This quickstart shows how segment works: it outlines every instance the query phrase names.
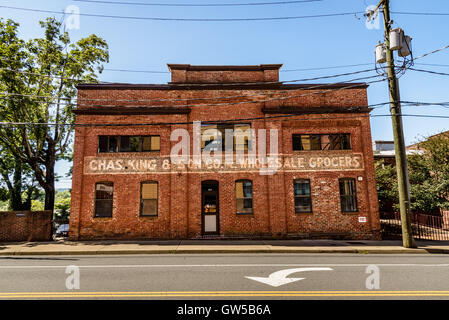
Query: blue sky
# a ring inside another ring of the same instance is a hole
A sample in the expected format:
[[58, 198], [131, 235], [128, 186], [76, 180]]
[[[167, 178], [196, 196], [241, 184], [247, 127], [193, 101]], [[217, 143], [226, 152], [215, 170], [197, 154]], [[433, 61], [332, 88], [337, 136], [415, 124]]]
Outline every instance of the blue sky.
[[[348, 67], [344, 68], [293, 72], [281, 72], [281, 81], [329, 75], [366, 69], [374, 67], [374, 47], [383, 37], [383, 29], [367, 29], [362, 14], [345, 16], [291, 20], [230, 22], [196, 22], [129, 20], [80, 16], [80, 29], [69, 31], [73, 40], [95, 33], [107, 41], [110, 49], [110, 62], [104, 67], [112, 69], [122, 69], [167, 71], [166, 63], [213, 64], [230, 65], [275, 63], [284, 63], [283, 70], [326, 67], [351, 64], [372, 63], [372, 65]], [[325, 0], [317, 2], [264, 6], [214, 7], [168, 7], [117, 5], [58, 0], [0, 0], [0, 6], [10, 6], [62, 12], [69, 4], [78, 6], [82, 14], [93, 14], [150, 17], [185, 18], [247, 18], [297, 16], [364, 11], [367, 6], [377, 4], [377, 0]], [[413, 39], [414, 57], [449, 44], [449, 16], [429, 16], [401, 15], [393, 13], [394, 27], [402, 27]], [[449, 101], [449, 77], [410, 71], [400, 78], [401, 100], [435, 102]], [[403, 119], [406, 143], [410, 144], [425, 136], [449, 129], [449, 119], [416, 118], [408, 117]], [[37, 22], [52, 14], [0, 8], [0, 17], [12, 19], [20, 23], [21, 37], [26, 38], [41, 36], [42, 32]], [[418, 0], [391, 0], [391, 11], [406, 12], [449, 12], [449, 0], [422, 1]], [[169, 73], [156, 74], [104, 71], [99, 80], [111, 82], [154, 83], [165, 83], [169, 81]], [[371, 120], [373, 140], [392, 140], [391, 120], [387, 117], [375, 117]], [[123, 2], [172, 3], [234, 3], [271, 2], [264, 0], [119, 0]], [[368, 90], [369, 103], [374, 104], [388, 101], [387, 83], [373, 83]], [[448, 108], [435, 107], [404, 107], [404, 113], [435, 115], [449, 115]], [[419, 60], [419, 63], [449, 64], [449, 48]], [[417, 68], [449, 73], [449, 67], [416, 65]], [[61, 176], [68, 170], [68, 163], [62, 162], [57, 164], [57, 171]], [[336, 82], [374, 73], [331, 79], [327, 82]], [[70, 180], [62, 180], [56, 184], [59, 188], [70, 187]], [[372, 114], [388, 114], [388, 106], [374, 110]]]

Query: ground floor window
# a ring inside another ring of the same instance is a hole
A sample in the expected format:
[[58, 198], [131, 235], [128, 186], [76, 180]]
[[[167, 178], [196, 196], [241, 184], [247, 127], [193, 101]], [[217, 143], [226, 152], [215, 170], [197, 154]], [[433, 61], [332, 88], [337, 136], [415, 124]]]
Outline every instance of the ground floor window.
[[95, 184], [95, 217], [112, 217], [113, 205], [113, 182], [100, 182]]
[[310, 180], [306, 179], [295, 179], [294, 182], [294, 195], [295, 209], [295, 213], [302, 213], [306, 212], [307, 213], [312, 212], [311, 196], [310, 185]]
[[141, 185], [141, 205], [140, 214], [143, 216], [158, 216], [158, 182], [143, 182]]
[[341, 212], [358, 212], [357, 203], [357, 197], [356, 184], [355, 179], [351, 178], [343, 178], [339, 180], [340, 195], [341, 205]]
[[253, 212], [252, 189], [252, 182], [249, 180], [239, 180], [241, 181], [236, 181], [236, 208], [237, 214], [252, 214]]
[[[112, 217], [113, 209], [113, 198], [114, 186], [112, 182], [99, 182], [95, 184], [95, 217]], [[141, 182], [140, 203], [140, 216], [158, 216], [158, 182], [154, 181]], [[312, 205], [310, 179], [294, 179], [294, 201], [295, 213], [312, 213]], [[341, 178], [339, 181], [339, 186], [341, 209], [342, 212], [358, 212], [356, 182], [355, 178]], [[253, 201], [252, 180], [238, 180], [235, 182], [236, 194], [236, 214], [253, 214]]]

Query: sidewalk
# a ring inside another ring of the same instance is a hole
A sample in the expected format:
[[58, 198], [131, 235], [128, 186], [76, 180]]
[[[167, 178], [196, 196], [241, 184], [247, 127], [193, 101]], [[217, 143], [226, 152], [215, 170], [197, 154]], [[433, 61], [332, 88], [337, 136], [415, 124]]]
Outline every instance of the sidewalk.
[[204, 253], [349, 253], [372, 254], [414, 254], [449, 253], [449, 241], [417, 241], [418, 249], [403, 249], [401, 241], [375, 241], [355, 240], [351, 241], [335, 240], [208, 240], [168, 240], [166, 241], [80, 241], [76, 242], [66, 241], [40, 242], [0, 243], [0, 256], [11, 255], [81, 255], [134, 254], [170, 254], [193, 253], [199, 254]]

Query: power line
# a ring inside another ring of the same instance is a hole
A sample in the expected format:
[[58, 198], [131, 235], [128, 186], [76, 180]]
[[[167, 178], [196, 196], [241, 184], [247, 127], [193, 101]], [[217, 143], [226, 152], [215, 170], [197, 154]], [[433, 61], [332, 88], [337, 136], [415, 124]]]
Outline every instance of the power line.
[[392, 11], [390, 12], [394, 14], [405, 15], [415, 15], [432, 16], [448, 16], [449, 14], [449, 13], [444, 13], [426, 12], [398, 12]]
[[436, 71], [420, 69], [410, 68], [407, 69], [420, 72], [423, 72], [433, 74], [447, 76], [449, 76], [449, 73], [436, 72]]
[[449, 106], [449, 102], [424, 102], [416, 101], [418, 102], [408, 101], [401, 101], [401, 103], [410, 104], [410, 105], [419, 106], [421, 105], [426, 106], [430, 106], [434, 105], [439, 106]]
[[[306, 71], [323, 70], [352, 67], [359, 66], [371, 65], [374, 63], [362, 63], [358, 64], [340, 65], [335, 66], [321, 67], [304, 68], [294, 69], [288, 69], [280, 70], [280, 72], [295, 72]], [[171, 72], [167, 71], [163, 71], [145, 70], [121, 69], [107, 68], [102, 69], [105, 71], [122, 72], [128, 72], [133, 73], [131, 72], [142, 73], [151, 73], [168, 74]]]
[[[254, 85], [262, 83], [265, 84], [277, 84], [281, 82], [283, 83], [312, 81], [315, 80], [325, 79], [345, 76], [357, 74], [364, 73], [376, 70], [375, 68], [371, 68], [373, 69], [368, 69], [338, 74], [324, 76], [309, 78], [298, 79], [278, 81], [262, 82], [249, 82], [229, 83], [219, 84], [222, 85]], [[21, 70], [17, 70], [9, 68], [0, 68], [0, 71], [5, 71], [14, 72], [39, 76], [51, 78], [71, 80], [78, 81], [83, 80], [78, 78], [66, 78], [62, 76], [36, 73]], [[215, 86], [218, 84], [196, 84], [194, 85], [209, 86]], [[176, 84], [177, 86], [184, 85], [190, 86], [193, 84]]]
[[[212, 104], [200, 104], [182, 105], [166, 106], [162, 105], [144, 106], [147, 107], [159, 108], [164, 107], [168, 108], [172, 107], [176, 108], [183, 107], [210, 106], [226, 106], [239, 104], [258, 103], [272, 101], [276, 101], [308, 96], [316, 94], [322, 94], [328, 92], [343, 90], [359, 87], [360, 83], [350, 85], [332, 89], [323, 90], [315, 92], [292, 96], [289, 96], [277, 98], [271, 98], [263, 100], [231, 102]], [[213, 100], [218, 98], [214, 98], [175, 99], [136, 99], [132, 100], [126, 99], [91, 99], [87, 98], [83, 99], [78, 99], [78, 101], [102, 101], [125, 102], [138, 102], [161, 101], [180, 101], [203, 100]], [[319, 84], [308, 87], [307, 90], [321, 89], [338, 84], [342, 84], [363, 79], [380, 77], [382, 75], [375, 75], [373, 76], [353, 79], [342, 83]], [[1, 95], [17, 97], [43, 98], [48, 99], [53, 97], [20, 94], [5, 92], [0, 92]], [[239, 96], [218, 97], [221, 99], [240, 98], [265, 95], [267, 94], [256, 93], [258, 94]], [[120, 105], [104, 105], [82, 104], [78, 104], [78, 106], [101, 107], [117, 107]], [[365, 83], [377, 83], [387, 80], [385, 79], [378, 80], [372, 81]], [[142, 107], [142, 105], [131, 105], [125, 106], [121, 105], [121, 107]], [[44, 103], [49, 103], [44, 101], [40, 101]]]
[[416, 63], [416, 65], [423, 65], [430, 66], [445, 67], [449, 67], [449, 65], [447, 64], [440, 64], [424, 63]]
[[[78, 81], [82, 81], [82, 79], [78, 78], [73, 78], [55, 75], [51, 75], [38, 73], [25, 71], [21, 70], [17, 70], [9, 68], [0, 68], [0, 71], [4, 71], [11, 72], [19, 73], [23, 74], [36, 76], [41, 77], [56, 79], [65, 80]], [[114, 82], [110, 82], [100, 81], [103, 83], [112, 83]]]
[[447, 46], [444, 46], [440, 48], [424, 54], [413, 59], [413, 61], [416, 60], [420, 59], [432, 54], [439, 52], [448, 48], [449, 48], [449, 45], [445, 45]]
[[[305, 71], [326, 70], [331, 69], [346, 68], [360, 66], [371, 65], [374, 63], [361, 63], [357, 64], [339, 65], [335, 66], [317, 67], [306, 68], [290, 69], [284, 69], [278, 71], [282, 72], [300, 72]], [[108, 68], [104, 68], [103, 71], [119, 72], [138, 73], [161, 74], [170, 74], [170, 72], [168, 71], [148, 70], [126, 69]], [[422, 65], [442, 67], [449, 67], [449, 64], [442, 64], [420, 63], [416, 63], [416, 65]], [[10, 59], [5, 59], [4, 57], [0, 57], [0, 59], [7, 61], [14, 61]], [[101, 81], [107, 83], [114, 83], [112, 82], [107, 82]]]
[[321, 67], [306, 68], [298, 69], [292, 69], [280, 70], [280, 72], [290, 72], [305, 71], [322, 70], [331, 69], [342, 68], [351, 67], [368, 65], [372, 65], [374, 63], [362, 63], [358, 64], [342, 65], [335, 66]]
[[[168, 21], [180, 21], [203, 22], [249, 21], [283, 20], [288, 20], [312, 18], [316, 18], [340, 16], [344, 16], [361, 14], [365, 14], [364, 10], [363, 11], [350, 12], [336, 13], [314, 15], [300, 16], [267, 17], [257, 18], [176, 18], [154, 17], [143, 17], [129, 16], [109, 15], [99, 14], [79, 13], [80, 16], [121, 19], [138, 20]], [[0, 8], [36, 12], [56, 14], [65, 14], [64, 12], [48, 10], [29, 8], [6, 6], [0, 6]], [[439, 13], [417, 12], [393, 12], [391, 13], [406, 15], [417, 15], [440, 16], [447, 16], [449, 13]], [[242, 5], [251, 5], [249, 2]], [[82, 1], [85, 2], [89, 2], [86, 0]], [[314, 2], [313, 0], [307, 2]], [[261, 6], [264, 3], [260, 3]]]
[[[357, 74], [364, 73], [376, 70], [375, 68], [370, 68], [372, 69], [367, 69], [351, 72], [334, 75], [323, 76], [310, 78], [297, 79], [291, 80], [275, 81], [253, 82], [246, 82], [224, 83], [219, 83], [218, 86], [237, 86], [246, 85], [250, 86], [264, 84], [269, 84], [290, 83], [301, 82], [317, 80], [332, 78], [336, 77], [352, 75]], [[193, 86], [198, 87], [216, 87], [218, 83], [176, 83], [175, 86], [178, 87], [189, 87]]]
[[206, 3], [202, 4], [184, 3], [158, 3], [136, 2], [129, 2], [111, 1], [89, 0], [72, 0], [76, 2], [95, 3], [105, 4], [120, 5], [127, 5], [150, 6], [154, 6], [177, 7], [221, 7], [244, 6], [254, 6], [277, 5], [282, 5], [303, 3], [320, 2], [324, 0], [312, 0], [290, 1], [262, 2], [242, 3]]
[[[357, 64], [340, 65], [334, 66], [316, 67], [306, 68], [286, 69], [278, 70], [281, 72], [292, 72], [303, 71], [324, 70], [342, 68], [352, 67], [359, 66], [371, 65], [374, 63], [361, 63]], [[104, 68], [103, 71], [121, 72], [140, 73], [145, 73], [164, 74], [168, 74], [171, 72], [167, 71], [147, 70], [126, 69], [128, 68], [123, 69], [122, 67], [121, 69], [115, 68]], [[0, 56], [0, 60], [9, 61], [17, 61], [15, 60], [9, 59]]]
[[168, 74], [171, 72], [166, 71], [162, 71], [144, 70], [137, 70], [123, 69], [105, 68], [104, 71], [121, 72], [139, 73], [145, 73], [162, 74]]
[[[63, 123], [47, 123], [25, 122], [0, 122], [0, 127], [7, 126], [13, 127], [26, 126], [60, 126], [83, 127], [128, 127], [147, 126], [178, 125], [191, 125], [199, 121], [187, 121], [185, 122], [175, 122], [131, 123], [121, 123], [107, 124], [103, 123], [101, 124], [97, 123], [93, 124], [91, 123], [77, 123], [73, 124]], [[220, 123], [244, 121], [263, 121], [281, 118], [290, 118], [308, 115], [310, 114], [300, 113], [292, 113], [280, 115], [248, 118], [228, 119], [212, 120], [202, 121], [202, 123]], [[324, 119], [329, 120], [350, 119], [366, 117], [391, 117], [391, 114], [379, 114], [375, 115], [365, 114], [360, 114], [356, 115], [339, 117], [323, 117]], [[426, 118], [434, 118], [449, 119], [449, 116], [437, 115], [407, 114], [398, 114], [395, 116]], [[316, 118], [292, 119], [295, 121], [315, 121], [321, 119], [314, 117]], [[324, 113], [322, 114], [316, 113], [311, 114], [320, 116], [331, 114], [329, 113]], [[286, 121], [285, 119], [280, 121]]]
[[[192, 104], [180, 105], [173, 105], [169, 106], [163, 105], [149, 105], [151, 106], [143, 105], [116, 105], [82, 104], [77, 104], [78, 107], [103, 108], [112, 108], [116, 107], [127, 108], [137, 108], [141, 107], [150, 108], [167, 108], [165, 109], [181, 108], [209, 107], [226, 106], [246, 104], [261, 103], [276, 101], [280, 101], [303, 97], [313, 95], [326, 93], [341, 90], [350, 89], [351, 86], [336, 89], [332, 89], [310, 93], [303, 94], [299, 95], [279, 97], [274, 97], [266, 99], [260, 100], [243, 101], [235, 102], [213, 103]], [[385, 81], [385, 79], [374, 81], [370, 83]], [[359, 85], [356, 85], [351, 87], [356, 87]]]
[[[334, 13], [313, 15], [297, 16], [270, 17], [254, 18], [176, 18], [154, 17], [121, 16], [117, 15], [92, 14], [86, 13], [79, 13], [80, 16], [103, 18], [123, 19], [134, 20], [170, 21], [191, 22], [227, 22], [250, 21], [257, 21], [280, 20], [291, 20], [313, 18], [319, 18], [341, 16], [345, 16], [365, 13], [362, 11], [358, 12], [352, 12]], [[6, 6], [0, 6], [2, 8], [25, 11], [32, 12], [36, 12], [56, 14], [64, 15], [64, 12], [29, 8]]]

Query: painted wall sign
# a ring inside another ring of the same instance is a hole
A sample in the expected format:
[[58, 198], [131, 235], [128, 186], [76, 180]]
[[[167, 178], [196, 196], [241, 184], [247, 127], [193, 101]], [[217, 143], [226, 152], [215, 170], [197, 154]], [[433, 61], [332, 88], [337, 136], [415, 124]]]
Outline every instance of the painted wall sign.
[[171, 160], [170, 157], [104, 157], [84, 157], [84, 174], [119, 174], [124, 173], [128, 174], [194, 172], [236, 172], [241, 171], [250, 172], [254, 172], [269, 168], [276, 171], [289, 171], [293, 172], [302, 171], [324, 171], [347, 170], [363, 170], [363, 159], [361, 154], [338, 155], [282, 155], [271, 158], [265, 163], [256, 158], [246, 157], [240, 160], [231, 162], [227, 162], [223, 159], [214, 159], [210, 158], [199, 163], [189, 159], [188, 163], [177, 163]]

